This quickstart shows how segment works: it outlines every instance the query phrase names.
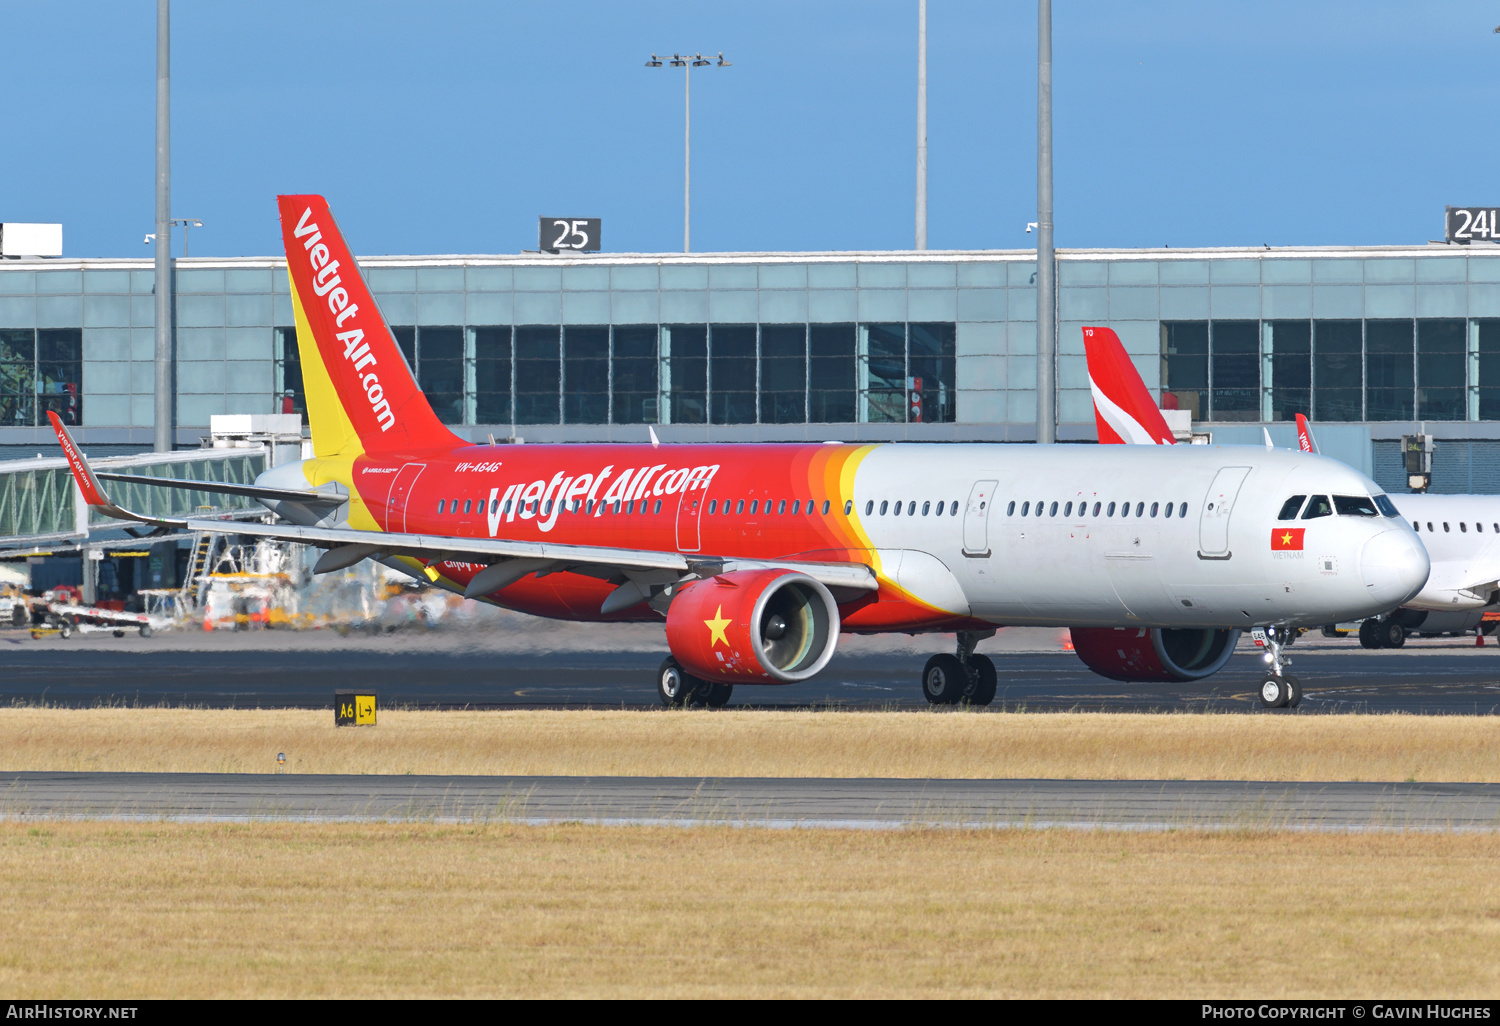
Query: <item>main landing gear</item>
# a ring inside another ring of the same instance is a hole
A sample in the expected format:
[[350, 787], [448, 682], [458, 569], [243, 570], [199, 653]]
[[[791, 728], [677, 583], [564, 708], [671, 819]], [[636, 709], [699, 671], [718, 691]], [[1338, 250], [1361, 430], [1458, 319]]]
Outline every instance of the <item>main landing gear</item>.
[[994, 700], [997, 687], [997, 671], [991, 659], [974, 651], [978, 642], [994, 635], [995, 630], [985, 631], [966, 631], [957, 633], [957, 650], [955, 655], [939, 654], [929, 658], [922, 675], [923, 694], [932, 705], [958, 705], [987, 706]]
[[1389, 619], [1370, 619], [1364, 621], [1359, 628], [1359, 638], [1362, 646], [1369, 649], [1386, 648], [1401, 648], [1407, 639], [1405, 629], [1399, 624]]
[[720, 708], [726, 705], [731, 697], [733, 685], [726, 683], [705, 680], [688, 674], [674, 658], [669, 656], [661, 665], [657, 677], [659, 698], [664, 706], [670, 708], [697, 707]]
[[1287, 628], [1271, 626], [1263, 629], [1266, 651], [1264, 657], [1270, 671], [1262, 676], [1259, 691], [1262, 704], [1268, 708], [1296, 708], [1301, 702], [1303, 693], [1299, 679], [1283, 672], [1292, 660], [1282, 654], [1283, 648], [1291, 643], [1294, 633]]

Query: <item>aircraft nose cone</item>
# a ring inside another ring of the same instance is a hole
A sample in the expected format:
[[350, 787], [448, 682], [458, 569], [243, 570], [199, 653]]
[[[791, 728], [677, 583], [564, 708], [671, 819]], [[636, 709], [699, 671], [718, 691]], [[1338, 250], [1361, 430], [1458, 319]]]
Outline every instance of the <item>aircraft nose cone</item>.
[[1389, 530], [1370, 538], [1365, 544], [1360, 556], [1360, 573], [1370, 598], [1378, 605], [1388, 608], [1399, 606], [1415, 596], [1426, 582], [1430, 571], [1429, 557], [1419, 539], [1409, 531]]

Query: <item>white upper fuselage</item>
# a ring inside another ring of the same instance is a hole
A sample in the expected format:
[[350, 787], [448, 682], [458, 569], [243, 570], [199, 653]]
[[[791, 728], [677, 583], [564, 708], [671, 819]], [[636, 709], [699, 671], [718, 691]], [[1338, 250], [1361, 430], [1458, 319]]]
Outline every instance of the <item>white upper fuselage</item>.
[[1429, 579], [1417, 596], [1405, 603], [1408, 607], [1436, 611], [1475, 610], [1489, 604], [1496, 590], [1500, 588], [1500, 496], [1464, 495], [1403, 494], [1390, 496], [1392, 502], [1417, 532], [1429, 554], [1432, 567]]
[[[859, 468], [854, 497], [865, 529], [880, 549], [921, 549], [938, 557], [958, 578], [974, 615], [997, 623], [1075, 626], [1121, 624], [1218, 627], [1275, 624], [1312, 625], [1376, 615], [1409, 600], [1427, 578], [1428, 559], [1406, 521], [1380, 516], [1332, 516], [1289, 524], [1303, 531], [1300, 548], [1272, 550], [1278, 512], [1290, 494], [1376, 496], [1379, 487], [1341, 462], [1291, 450], [1218, 446], [895, 446], [876, 449]], [[984, 538], [958, 539], [951, 518], [880, 515], [881, 502], [917, 502], [962, 493], [989, 479], [996, 483]]]

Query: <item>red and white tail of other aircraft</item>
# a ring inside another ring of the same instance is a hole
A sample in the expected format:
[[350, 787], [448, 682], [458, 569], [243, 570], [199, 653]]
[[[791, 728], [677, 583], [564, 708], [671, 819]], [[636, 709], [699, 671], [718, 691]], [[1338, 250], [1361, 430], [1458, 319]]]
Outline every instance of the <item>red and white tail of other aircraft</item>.
[[[995, 695], [996, 667], [974, 647], [1004, 625], [1071, 627], [1076, 651], [1093, 670], [1118, 680], [1192, 680], [1222, 668], [1243, 628], [1268, 628], [1274, 645], [1285, 628], [1368, 616], [1408, 600], [1425, 582], [1429, 564], [1420, 542], [1371, 481], [1337, 461], [1263, 448], [972, 444], [655, 444], [475, 445], [451, 433], [420, 392], [322, 196], [279, 197], [314, 456], [269, 470], [247, 489], [278, 517], [267, 525], [152, 517], [117, 506], [59, 422], [53, 422], [85, 500], [111, 516], [174, 528], [275, 538], [325, 548], [315, 570], [330, 571], [370, 558], [467, 597], [538, 615], [582, 621], [621, 620], [663, 622], [669, 653], [658, 678], [663, 703], [723, 704], [734, 685], [795, 685], [826, 667], [843, 632], [956, 634], [956, 652], [933, 655], [920, 677], [930, 702], [986, 704]], [[1290, 526], [1276, 519], [1290, 495], [1338, 495], [1341, 514]], [[1264, 697], [1272, 706], [1296, 702], [1301, 688], [1274, 663]], [[1164, 424], [1125, 420], [1115, 429], [1164, 439]]]
[[[1420, 591], [1386, 614], [1366, 621], [1360, 639], [1369, 647], [1401, 646], [1408, 631], [1437, 634], [1478, 628], [1487, 610], [1500, 608], [1500, 495], [1442, 495], [1419, 493], [1388, 496], [1389, 501], [1423, 540], [1431, 562], [1430, 576]], [[1118, 423], [1151, 424], [1161, 414], [1115, 333], [1106, 327], [1083, 328], [1100, 441], [1139, 441], [1155, 445], [1151, 432], [1136, 432], [1127, 437], [1114, 427]], [[1277, 514], [1278, 522], [1300, 524], [1342, 514], [1340, 496], [1311, 493], [1292, 496]], [[1320, 452], [1305, 414], [1295, 414], [1299, 451], [1315, 455]], [[1098, 402], [1102, 392], [1108, 401]]]

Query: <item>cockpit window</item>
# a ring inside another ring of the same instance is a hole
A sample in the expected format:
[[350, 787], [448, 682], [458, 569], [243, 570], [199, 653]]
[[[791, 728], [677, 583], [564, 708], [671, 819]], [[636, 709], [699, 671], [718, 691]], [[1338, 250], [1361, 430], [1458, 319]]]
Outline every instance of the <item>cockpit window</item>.
[[1334, 500], [1338, 515], [1355, 516], [1368, 516], [1373, 517], [1381, 515], [1370, 498], [1363, 496], [1347, 496], [1335, 495]]
[[1306, 495], [1294, 495], [1287, 499], [1276, 518], [1281, 521], [1295, 520], [1300, 509], [1306, 498]]
[[1313, 495], [1309, 501], [1301, 519], [1313, 519], [1333, 515], [1333, 508], [1327, 496], [1319, 495]]
[[1396, 519], [1401, 519], [1401, 515], [1386, 494], [1378, 494], [1373, 497], [1376, 506], [1382, 514], [1388, 517]]

